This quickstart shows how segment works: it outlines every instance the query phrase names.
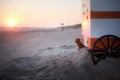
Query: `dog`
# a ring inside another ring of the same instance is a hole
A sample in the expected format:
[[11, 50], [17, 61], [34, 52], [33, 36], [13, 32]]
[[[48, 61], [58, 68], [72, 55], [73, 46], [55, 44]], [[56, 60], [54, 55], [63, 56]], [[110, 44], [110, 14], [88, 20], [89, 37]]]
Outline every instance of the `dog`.
[[75, 41], [76, 45], [77, 43], [78, 51], [85, 46], [83, 45], [80, 38], [76, 38]]

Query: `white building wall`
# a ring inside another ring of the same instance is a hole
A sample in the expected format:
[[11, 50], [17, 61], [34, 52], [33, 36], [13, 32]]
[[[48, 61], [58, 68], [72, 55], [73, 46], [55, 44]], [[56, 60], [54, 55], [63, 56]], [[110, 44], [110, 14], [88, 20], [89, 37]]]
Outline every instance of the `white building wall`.
[[92, 19], [91, 22], [91, 38], [97, 38], [104, 35], [110, 34], [115, 35], [120, 37], [120, 19]]
[[[91, 33], [91, 38], [97, 38], [103, 35], [105, 35], [110, 34], [115, 35], [120, 37], [120, 18], [92, 18], [91, 21], [91, 31], [90, 35]], [[120, 10], [120, 0], [91, 0], [91, 11], [95, 12], [99, 11], [98, 12], [102, 11], [103, 12], [117, 12], [115, 11], [119, 12]]]
[[[120, 0], [91, 0], [91, 11], [120, 11]], [[88, 0], [86, 0], [86, 1], [87, 1]]]

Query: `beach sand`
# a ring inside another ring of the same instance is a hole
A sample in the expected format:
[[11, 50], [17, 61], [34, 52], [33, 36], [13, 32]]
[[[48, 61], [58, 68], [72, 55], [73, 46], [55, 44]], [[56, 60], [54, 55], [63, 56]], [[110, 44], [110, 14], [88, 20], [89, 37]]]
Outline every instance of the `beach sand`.
[[91, 59], [91, 56], [85, 47], [79, 50], [81, 51], [77, 51], [77, 47], [74, 41], [77, 38], [81, 38], [81, 28], [78, 29], [65, 29], [62, 31], [59, 29], [50, 30], [44, 31], [32, 31], [8, 33], [4, 33], [0, 34], [0, 80], [120, 80], [120, 59], [108, 58], [106, 60], [102, 60], [97, 64], [99, 65], [94, 65]]

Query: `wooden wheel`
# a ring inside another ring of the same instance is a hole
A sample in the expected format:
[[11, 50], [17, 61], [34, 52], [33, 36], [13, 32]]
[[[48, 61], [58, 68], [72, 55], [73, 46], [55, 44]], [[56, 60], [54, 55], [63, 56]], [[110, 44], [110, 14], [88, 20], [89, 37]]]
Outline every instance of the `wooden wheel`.
[[91, 49], [91, 53], [93, 62], [95, 64], [99, 63], [97, 62], [99, 61], [106, 58], [107, 57], [111, 57], [120, 58], [120, 38], [116, 36], [112, 35], [105, 35], [96, 40]]

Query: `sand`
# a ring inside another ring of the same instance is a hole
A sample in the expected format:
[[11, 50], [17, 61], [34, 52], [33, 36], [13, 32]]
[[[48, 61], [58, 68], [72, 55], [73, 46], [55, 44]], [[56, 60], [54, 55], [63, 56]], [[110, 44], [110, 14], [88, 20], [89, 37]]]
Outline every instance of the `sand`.
[[79, 50], [81, 51], [77, 51], [77, 47], [74, 41], [76, 37], [77, 38], [81, 38], [81, 28], [77, 29], [65, 29], [62, 31], [59, 29], [50, 30], [44, 31], [30, 31], [22, 32], [6, 33], [0, 34], [0, 80], [120, 80], [120, 59], [108, 58], [106, 60], [102, 60], [97, 64], [99, 65], [94, 65], [91, 59], [91, 56], [85, 47]]

